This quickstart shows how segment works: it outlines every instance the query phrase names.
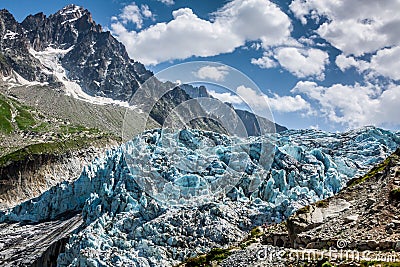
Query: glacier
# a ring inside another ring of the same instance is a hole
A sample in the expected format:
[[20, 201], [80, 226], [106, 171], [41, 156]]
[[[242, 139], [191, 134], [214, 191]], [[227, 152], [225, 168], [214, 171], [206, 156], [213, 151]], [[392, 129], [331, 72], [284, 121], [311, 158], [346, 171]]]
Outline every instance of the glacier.
[[366, 127], [343, 133], [331, 133], [315, 130], [290, 130], [276, 134], [259, 137], [239, 138], [211, 132], [185, 129], [177, 131], [149, 130], [123, 145], [113, 148], [84, 168], [79, 178], [73, 182], [63, 182], [53, 187], [37, 198], [25, 202], [11, 209], [0, 212], [0, 222], [27, 222], [32, 223], [59, 219], [66, 214], [82, 214], [83, 226], [71, 236], [65, 251], [58, 257], [58, 266], [173, 266], [189, 257], [208, 252], [213, 247], [227, 246], [240, 241], [252, 227], [268, 223], [280, 222], [304, 205], [329, 197], [340, 191], [350, 179], [363, 174], [372, 166], [385, 158], [400, 145], [400, 134], [373, 127]]

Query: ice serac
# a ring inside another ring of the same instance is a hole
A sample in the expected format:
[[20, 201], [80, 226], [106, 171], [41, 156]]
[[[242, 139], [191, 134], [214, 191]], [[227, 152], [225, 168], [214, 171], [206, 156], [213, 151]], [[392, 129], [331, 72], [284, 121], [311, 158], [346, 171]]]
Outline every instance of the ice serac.
[[[252, 137], [243, 139], [197, 130], [185, 130], [165, 133], [160, 130], [148, 131], [122, 146], [109, 151], [105, 157], [96, 159], [84, 169], [79, 179], [72, 183], [62, 183], [36, 198], [0, 214], [0, 222], [30, 221], [34, 222], [52, 220], [68, 212], [82, 212], [84, 227], [70, 238], [65, 252], [58, 257], [58, 266], [172, 266], [189, 257], [209, 251], [213, 247], [229, 246], [242, 238], [253, 226], [285, 219], [301, 206], [335, 194], [352, 178], [363, 173], [374, 164], [382, 160], [400, 145], [400, 134], [372, 127], [368, 127], [341, 134], [335, 134], [312, 130], [285, 131], [275, 136]], [[191, 187], [201, 188], [202, 183], [211, 183], [229, 171], [228, 165], [231, 169], [241, 170], [239, 182], [223, 196], [211, 196], [199, 205], [175, 205], [174, 195], [161, 194], [157, 200], [150, 197], [154, 192], [144, 191], [141, 182], [143, 178], [164, 178], [167, 191], [159, 188], [160, 192], [176, 192], [184, 196]], [[263, 146], [259, 144], [266, 144], [275, 151], [270, 169], [260, 162]], [[189, 168], [194, 161], [199, 168]], [[130, 165], [132, 157], [136, 165]]]

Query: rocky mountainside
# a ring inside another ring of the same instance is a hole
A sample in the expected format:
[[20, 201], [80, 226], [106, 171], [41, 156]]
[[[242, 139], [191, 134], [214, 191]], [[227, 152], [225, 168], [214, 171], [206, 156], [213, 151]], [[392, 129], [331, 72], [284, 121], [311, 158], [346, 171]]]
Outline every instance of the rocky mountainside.
[[35, 107], [29, 106], [14, 96], [0, 94], [0, 208], [14, 206], [22, 201], [36, 196], [61, 181], [75, 179], [79, 174], [83, 165], [87, 164], [97, 155], [104, 150], [118, 144], [119, 138], [115, 135], [106, 132], [93, 127], [82, 126], [76, 119], [72, 123], [65, 118], [58, 117], [53, 114], [45, 113]]
[[[127, 104], [136, 90], [148, 79], [153, 75], [140, 63], [130, 59], [124, 46], [119, 42], [108, 32], [103, 32], [101, 26], [94, 22], [90, 13], [81, 7], [70, 5], [47, 18], [43, 13], [28, 16], [22, 23], [18, 23], [7, 10], [2, 10], [0, 19], [2, 27], [1, 44], [2, 61], [4, 66], [2, 74], [4, 82], [33, 85], [40, 83], [49, 85], [56, 88], [62, 86], [66, 93], [82, 100], [100, 104], [109, 103], [119, 104], [123, 102]], [[166, 114], [164, 109], [167, 105], [170, 109], [191, 97], [178, 87], [172, 87], [171, 95], [166, 95], [160, 99], [151, 115], [161, 124], [165, 118]], [[216, 123], [204, 121], [191, 124], [199, 128], [224, 131], [220, 126], [214, 127], [208, 127]], [[154, 87], [161, 87], [166, 85], [154, 78]]]
[[[10, 77], [16, 75], [20, 75], [26, 80], [43, 82], [47, 81], [52, 82], [56, 82], [53, 76], [43, 72], [43, 67], [38, 59], [29, 53], [30, 44], [25, 34], [25, 30], [14, 18], [7, 10], [4, 9], [0, 11], [0, 66], [0, 73], [2, 77]], [[14, 71], [18, 74], [15, 74]]]
[[[83, 225], [75, 230], [56, 261], [59, 266], [82, 266], [99, 264], [109, 266], [121, 265], [138, 266], [173, 266], [191, 257], [208, 252], [214, 247], [227, 247], [239, 243], [253, 227], [282, 221], [290, 216], [300, 207], [332, 196], [353, 179], [365, 173], [368, 168], [384, 159], [400, 145], [400, 134], [371, 127], [340, 134], [334, 134], [311, 130], [303, 131], [288, 131], [276, 136], [241, 139], [210, 132], [183, 130], [175, 132], [148, 131], [124, 145], [109, 151], [105, 157], [95, 159], [89, 166], [85, 167], [79, 178], [74, 182], [64, 182], [50, 189], [39, 197], [1, 213], [0, 234], [9, 231], [10, 224], [18, 228], [14, 223], [29, 222], [34, 224], [59, 221], [62, 226], [65, 215], [82, 213]], [[0, 252], [4, 266], [14, 266], [20, 264], [22, 259], [12, 256], [11, 251], [18, 251], [30, 258], [42, 257], [42, 250], [21, 249], [20, 236], [11, 236], [6, 240], [7, 248]], [[266, 168], [264, 155], [271, 156], [270, 169]], [[212, 194], [222, 187], [226, 189], [217, 194]], [[186, 198], [186, 203], [176, 202]], [[44, 232], [43, 240], [49, 239]], [[23, 242], [31, 242], [26, 237]]]
[[[153, 75], [140, 63], [135, 61], [129, 57], [124, 46], [119, 42], [108, 32], [103, 31], [101, 26], [94, 21], [89, 11], [76, 5], [69, 5], [49, 17], [41, 13], [29, 16], [19, 24], [7, 10], [2, 10], [0, 14], [0, 38], [1, 45], [0, 54], [1, 74], [4, 82], [18, 84], [47, 84], [54, 88], [63, 87], [66, 93], [79, 99], [99, 104], [110, 103], [127, 105], [138, 88]], [[202, 96], [209, 96], [205, 87], [201, 87], [199, 92], [167, 83], [163, 83], [154, 78], [152, 84], [153, 88], [171, 86], [169, 93], [159, 99], [150, 115], [160, 124], [164, 122], [167, 112], [185, 101], [195, 98], [195, 95]], [[218, 131], [224, 133], [228, 132], [218, 122], [205, 118], [193, 120], [189, 125], [196, 128]], [[255, 124], [254, 117], [240, 115], [244, 113], [238, 113], [240, 119], [251, 120], [243, 124], [250, 127], [248, 131], [250, 135], [258, 134], [257, 129], [253, 129]], [[275, 131], [273, 122], [269, 122], [267, 131]], [[283, 127], [277, 126], [278, 131]]]
[[[237, 119], [241, 121], [243, 125], [247, 132], [247, 136], [259, 136], [263, 134], [263, 133], [280, 132], [287, 130], [287, 128], [271, 121], [263, 117], [256, 115], [253, 113], [246, 110], [242, 110], [234, 108], [233, 104], [225, 103], [237, 114]], [[209, 93], [204, 85], [198, 87], [186, 84], [183, 84], [178, 86], [183, 89], [192, 99], [201, 98], [213, 98]], [[235, 124], [233, 127], [238, 127], [239, 121], [233, 121], [230, 123]]]
[[143, 65], [130, 59], [123, 45], [119, 42], [108, 32], [102, 31], [102, 27], [94, 22], [89, 11], [74, 5], [69, 5], [56, 13], [47, 17], [42, 13], [28, 16], [21, 24], [26, 34], [32, 49], [38, 52], [53, 49], [59, 49], [59, 51], [67, 51], [62, 58], [60, 63], [68, 72], [68, 79], [75, 81], [90, 95], [100, 95], [109, 97], [118, 100], [128, 101], [134, 91], [136, 91], [140, 84], [147, 80], [153, 74], [146, 70]]

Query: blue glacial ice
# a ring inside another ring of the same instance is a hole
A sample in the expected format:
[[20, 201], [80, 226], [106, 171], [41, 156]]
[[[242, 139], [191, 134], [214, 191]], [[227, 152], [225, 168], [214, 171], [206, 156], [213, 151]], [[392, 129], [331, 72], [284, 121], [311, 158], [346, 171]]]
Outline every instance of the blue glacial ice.
[[57, 219], [64, 214], [72, 212], [82, 213], [84, 227], [70, 238], [66, 251], [58, 257], [58, 266], [172, 266], [189, 257], [209, 251], [212, 247], [228, 245], [238, 241], [255, 225], [280, 221], [288, 217], [297, 209], [307, 204], [331, 196], [339, 191], [351, 178], [363, 174], [373, 165], [381, 161], [400, 145], [400, 134], [372, 127], [366, 127], [344, 133], [329, 133], [313, 130], [291, 130], [272, 136], [241, 138], [195, 130], [187, 130], [165, 133], [160, 130], [151, 130], [143, 133], [130, 142], [110, 150], [102, 158], [97, 158], [89, 165], [84, 168], [79, 178], [73, 183], [64, 182], [50, 189], [40, 196], [0, 213], [0, 222], [37, 222]]

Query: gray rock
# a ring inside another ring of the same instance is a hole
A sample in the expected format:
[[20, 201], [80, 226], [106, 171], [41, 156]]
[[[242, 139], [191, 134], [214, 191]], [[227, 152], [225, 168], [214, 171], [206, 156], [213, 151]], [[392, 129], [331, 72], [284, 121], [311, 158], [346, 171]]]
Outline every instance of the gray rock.
[[344, 222], [347, 223], [351, 223], [357, 221], [359, 217], [359, 215], [355, 214], [357, 215], [351, 215], [344, 218]]
[[398, 241], [397, 242], [395, 246], [395, 251], [400, 252], [400, 240]]
[[368, 197], [366, 204], [368, 205], [366, 206], [371, 206], [376, 203], [376, 199], [372, 197], [371, 197], [369, 199]]

